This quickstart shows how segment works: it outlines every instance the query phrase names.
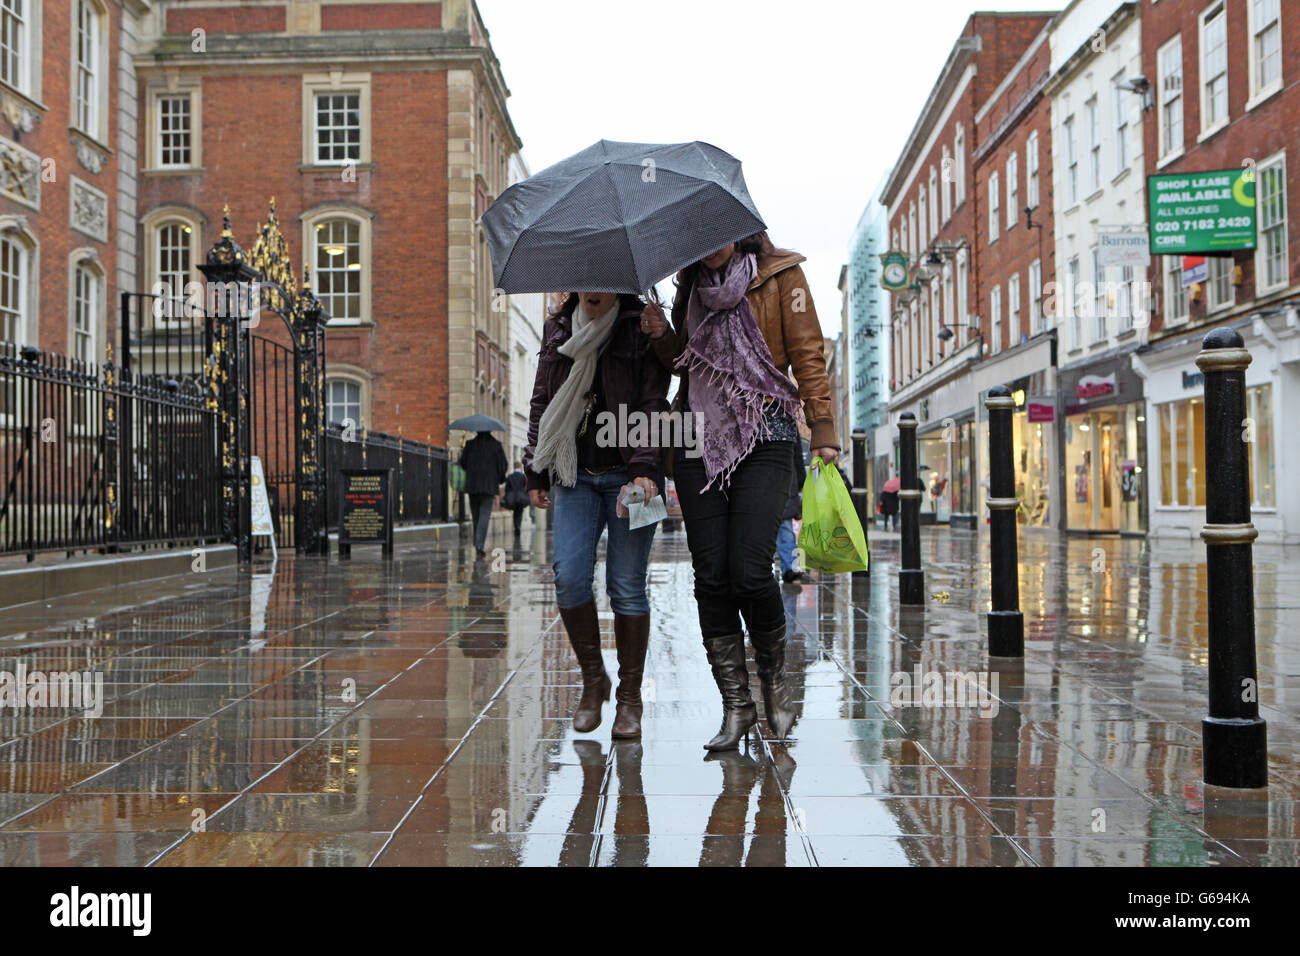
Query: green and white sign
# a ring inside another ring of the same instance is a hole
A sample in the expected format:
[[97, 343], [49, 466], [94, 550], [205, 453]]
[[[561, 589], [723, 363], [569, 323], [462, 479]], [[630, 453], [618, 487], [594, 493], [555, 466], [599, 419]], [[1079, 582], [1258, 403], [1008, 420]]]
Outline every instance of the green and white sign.
[[1254, 169], [1229, 169], [1148, 176], [1150, 250], [1152, 254], [1212, 254], [1256, 248], [1256, 214]]
[[891, 250], [880, 256], [882, 263], [882, 270], [880, 284], [886, 290], [896, 291], [906, 286], [908, 282], [908, 261], [906, 256], [898, 250]]

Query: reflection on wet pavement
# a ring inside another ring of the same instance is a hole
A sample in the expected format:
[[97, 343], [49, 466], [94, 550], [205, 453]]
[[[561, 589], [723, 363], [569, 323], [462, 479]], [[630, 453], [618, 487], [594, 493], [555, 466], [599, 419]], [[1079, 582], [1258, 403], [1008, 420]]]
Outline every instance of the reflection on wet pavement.
[[[1300, 772], [1295, 698], [1300, 688], [1300, 561], [1256, 547], [1256, 592], [1261, 712], [1269, 724], [1270, 788], [1261, 800], [1206, 789], [1200, 782], [1200, 721], [1206, 709], [1205, 567], [1203, 546], [1026, 534], [1021, 543], [1026, 660], [989, 667], [981, 632], [988, 600], [987, 539], [928, 528], [923, 543], [929, 605], [900, 612], [897, 601], [897, 540], [874, 540], [871, 577], [825, 576], [784, 590], [791, 631], [788, 664], [801, 716], [789, 742], [770, 740], [765, 723], [739, 753], [706, 756], [700, 745], [716, 731], [720, 703], [699, 642], [684, 535], [659, 535], [651, 561], [653, 632], [646, 672], [643, 740], [610, 742], [611, 704], [595, 734], [576, 736], [569, 720], [581, 683], [554, 605], [546, 546], [498, 551], [497, 569], [454, 544], [405, 546], [390, 563], [359, 548], [350, 562], [284, 558], [273, 576], [219, 572], [198, 584], [179, 578], [0, 611], [0, 671], [99, 673], [103, 679], [102, 714], [51, 708], [0, 708], [0, 865], [566, 865], [581, 866], [1040, 865], [1290, 865], [1300, 863]], [[611, 618], [605, 613], [607, 667], [615, 669]]]

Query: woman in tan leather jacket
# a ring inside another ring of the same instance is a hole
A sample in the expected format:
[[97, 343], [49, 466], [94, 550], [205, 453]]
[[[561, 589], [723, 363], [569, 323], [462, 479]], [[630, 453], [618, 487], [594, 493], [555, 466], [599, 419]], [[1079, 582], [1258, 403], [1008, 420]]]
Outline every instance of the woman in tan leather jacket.
[[794, 720], [785, 673], [786, 619], [771, 561], [791, 481], [793, 443], [798, 440], [796, 419], [801, 410], [811, 431], [811, 453], [829, 465], [838, 454], [821, 329], [798, 253], [775, 249], [764, 232], [724, 247], [678, 274], [671, 326], [658, 308], [646, 308], [640, 322], [661, 362], [683, 379], [673, 409], [691, 412], [695, 447], [675, 449], [671, 463], [694, 565], [695, 591], [704, 646], [725, 707], [721, 730], [705, 747], [711, 751], [734, 750], [758, 719], [746, 671], [742, 617], [749, 633], [762, 686], [767, 721], [778, 740], [786, 736]]

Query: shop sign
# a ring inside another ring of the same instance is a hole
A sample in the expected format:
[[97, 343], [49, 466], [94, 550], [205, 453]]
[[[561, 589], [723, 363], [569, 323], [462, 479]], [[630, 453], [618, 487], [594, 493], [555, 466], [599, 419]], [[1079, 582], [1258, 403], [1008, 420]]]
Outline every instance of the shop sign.
[[1235, 250], [1256, 249], [1256, 216], [1255, 175], [1253, 167], [1148, 176], [1150, 251], [1155, 254], [1216, 254]]
[[929, 420], [929, 398], [923, 399], [919, 402], [919, 409], [918, 420], [921, 422], [925, 422]]
[[1028, 398], [1026, 402], [1029, 423], [1042, 422], [1054, 422], [1054, 397], [1033, 396]]
[[1081, 402], [1086, 402], [1093, 399], [1113, 395], [1116, 391], [1116, 377], [1114, 372], [1107, 376], [1085, 375], [1080, 378], [1076, 387], [1076, 397]]
[[1183, 288], [1187, 288], [1194, 284], [1208, 282], [1208, 258], [1203, 256], [1190, 256], [1182, 258], [1181, 284]]
[[1182, 373], [1182, 385], [1184, 389], [1203, 387], [1204, 382], [1204, 373], [1199, 371], [1195, 372], [1189, 372], [1184, 370]]
[[1118, 231], [1099, 231], [1098, 236], [1098, 249], [1099, 265], [1103, 267], [1147, 267], [1150, 263], [1149, 239], [1145, 231], [1139, 232], [1120, 230]]

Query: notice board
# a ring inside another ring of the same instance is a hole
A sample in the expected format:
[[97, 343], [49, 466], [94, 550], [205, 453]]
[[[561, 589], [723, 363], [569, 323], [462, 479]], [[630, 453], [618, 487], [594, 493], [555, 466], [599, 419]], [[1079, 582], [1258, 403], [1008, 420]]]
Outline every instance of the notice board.
[[342, 469], [340, 487], [338, 541], [340, 557], [349, 557], [352, 544], [381, 544], [384, 556], [391, 556], [393, 552], [391, 469]]

